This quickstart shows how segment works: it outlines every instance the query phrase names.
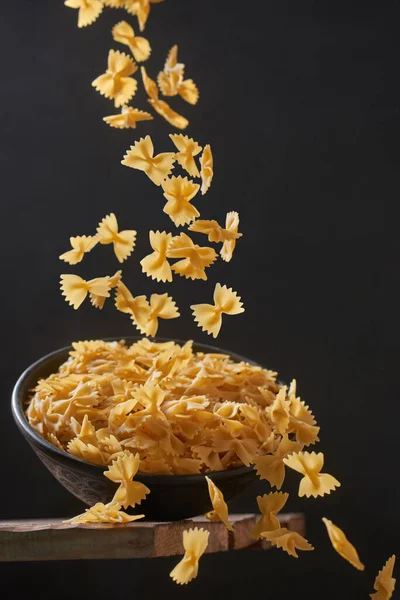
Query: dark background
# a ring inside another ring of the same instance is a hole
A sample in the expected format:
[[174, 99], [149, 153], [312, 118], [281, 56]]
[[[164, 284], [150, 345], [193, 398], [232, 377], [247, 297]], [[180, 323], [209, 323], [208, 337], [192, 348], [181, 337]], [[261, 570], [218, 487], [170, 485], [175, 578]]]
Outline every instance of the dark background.
[[[366, 598], [378, 570], [399, 545], [398, 492], [398, 301], [394, 293], [399, 275], [397, 221], [389, 214], [399, 202], [399, 6], [397, 2], [301, 2], [289, 0], [248, 2], [169, 0], [153, 7], [145, 33], [154, 49], [146, 66], [151, 77], [157, 74], [170, 47], [177, 42], [187, 76], [196, 80], [202, 94], [196, 108], [175, 97], [170, 104], [191, 120], [187, 133], [203, 144], [212, 143], [216, 173], [210, 192], [195, 203], [204, 218], [222, 219], [227, 210], [240, 210], [242, 234], [232, 263], [212, 266], [207, 283], [178, 280], [164, 287], [141, 275], [139, 261], [149, 250], [146, 234], [149, 228], [173, 230], [173, 225], [162, 211], [162, 193], [141, 173], [119, 165], [125, 150], [142, 135], [152, 135], [157, 152], [173, 149], [167, 135], [174, 130], [158, 116], [134, 130], [111, 130], [101, 119], [115, 112], [112, 102], [101, 97], [89, 84], [104, 69], [109, 48], [126, 49], [111, 40], [110, 28], [124, 17], [136, 27], [136, 18], [108, 8], [93, 26], [79, 31], [76, 12], [55, 0], [18, 0], [1, 6], [2, 75], [0, 156], [1, 162], [2, 345], [0, 518], [67, 517], [82, 511], [83, 506], [60, 486], [40, 464], [13, 425], [9, 405], [11, 387], [22, 370], [40, 356], [74, 340], [134, 334], [128, 319], [108, 304], [101, 314], [87, 303], [76, 313], [64, 302], [57, 287], [60, 272], [75, 272], [87, 278], [112, 273], [119, 267], [108, 246], [98, 248], [74, 269], [56, 259], [67, 248], [69, 235], [91, 234], [101, 217], [114, 210], [122, 227], [138, 229], [139, 237], [133, 257], [124, 264], [125, 279], [135, 294], [170, 291], [181, 308], [181, 320], [161, 322], [160, 335], [211, 341], [191, 320], [190, 303], [208, 301], [217, 280], [238, 290], [248, 310], [241, 316], [226, 319], [217, 343], [278, 370], [283, 381], [297, 377], [300, 395], [311, 405], [321, 426], [321, 448], [326, 456], [326, 470], [339, 478], [343, 486], [331, 496], [303, 501], [297, 497], [298, 475], [288, 476], [289, 509], [307, 512], [307, 536], [317, 549], [296, 561], [278, 550], [203, 557], [198, 578], [188, 589], [175, 586], [168, 577], [176, 558], [145, 561], [47, 563], [3, 565], [0, 571], [0, 591], [7, 598], [24, 591], [34, 598], [118, 598], [191, 593], [192, 598], [257, 595], [267, 598]], [[326, 515], [345, 530], [367, 566], [360, 574], [333, 552], [320, 519]], [[232, 509], [255, 510], [255, 494], [268, 490], [259, 483]], [[141, 85], [133, 105], [148, 109]]]

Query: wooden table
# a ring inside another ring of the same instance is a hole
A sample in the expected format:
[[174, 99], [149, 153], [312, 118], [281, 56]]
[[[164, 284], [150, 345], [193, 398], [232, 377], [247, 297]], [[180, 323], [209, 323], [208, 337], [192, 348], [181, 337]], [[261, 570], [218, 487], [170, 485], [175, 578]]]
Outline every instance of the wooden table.
[[[89, 525], [74, 525], [55, 520], [0, 521], [0, 562], [93, 559], [124, 559], [178, 555], [183, 555], [182, 534], [185, 529], [196, 526], [209, 530], [211, 534], [206, 552], [211, 553], [248, 548], [258, 550], [270, 548], [270, 544], [265, 541], [256, 541], [251, 537], [251, 533], [260, 515], [256, 514], [236, 514], [229, 517], [235, 531], [229, 532], [223, 523], [209, 520], [203, 516], [177, 522], [136, 522], [118, 525], [101, 524]], [[303, 535], [305, 526], [304, 515], [299, 513], [279, 514], [281, 526], [297, 532]]]

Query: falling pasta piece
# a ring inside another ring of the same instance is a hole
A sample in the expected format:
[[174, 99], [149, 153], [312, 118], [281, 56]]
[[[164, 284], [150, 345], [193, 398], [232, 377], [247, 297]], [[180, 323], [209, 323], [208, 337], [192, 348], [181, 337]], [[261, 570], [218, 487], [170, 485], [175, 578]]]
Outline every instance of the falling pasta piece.
[[113, 26], [112, 33], [113, 39], [118, 42], [128, 46], [137, 62], [141, 62], [147, 60], [151, 53], [151, 48], [147, 39], [135, 35], [133, 28], [126, 21], [122, 21]]
[[286, 397], [287, 387], [283, 386], [279, 391], [273, 403], [269, 408], [269, 415], [272, 422], [280, 435], [284, 435], [288, 429], [289, 423], [289, 415], [290, 401], [286, 401]]
[[132, 58], [124, 53], [110, 49], [108, 57], [108, 67], [106, 72], [98, 77], [92, 82], [92, 86], [102, 95], [109, 99], [113, 99], [116, 108], [127, 104], [137, 91], [137, 81], [129, 76], [136, 72], [138, 68]]
[[149, 77], [144, 66], [142, 66], [141, 69], [141, 73], [144, 87], [147, 95], [149, 99], [156, 100], [158, 100], [159, 96], [158, 88], [156, 82]]
[[370, 594], [370, 598], [377, 600], [390, 600], [393, 594], [395, 588], [396, 580], [393, 576], [393, 572], [396, 556], [392, 555], [387, 561], [384, 566], [379, 572], [376, 578], [374, 583], [374, 587], [375, 593]]
[[70, 237], [70, 242], [72, 250], [66, 252], [59, 256], [59, 259], [64, 261], [71, 265], [74, 265], [82, 261], [84, 254], [89, 252], [95, 247], [99, 240], [98, 240], [97, 236], [88, 236], [84, 235], [82, 236]]
[[199, 96], [199, 91], [196, 85], [192, 79], [183, 80], [178, 89], [178, 94], [187, 102], [194, 105], [198, 102]]
[[107, 6], [113, 8], [124, 8], [126, 1], [127, 0], [102, 0], [105, 6]]
[[225, 238], [220, 253], [221, 256], [224, 261], [228, 262], [231, 260], [236, 244], [236, 240], [243, 235], [238, 232], [239, 219], [239, 215], [236, 211], [232, 211], [227, 213], [226, 218], [225, 228], [224, 232], [228, 232], [231, 235], [225, 234]]
[[198, 575], [198, 566], [199, 560], [207, 548], [209, 536], [209, 532], [201, 528], [200, 529], [196, 527], [183, 532], [183, 544], [185, 553], [183, 558], [170, 573], [170, 577], [178, 584], [187, 584]]
[[[91, 303], [95, 308], [102, 309], [104, 305], [106, 298], [98, 295], [91, 290], [89, 293]], [[122, 271], [120, 270], [110, 277], [108, 275], [106, 278], [109, 282], [109, 288], [110, 290], [116, 287], [120, 281], [122, 273]]]
[[142, 502], [150, 491], [143, 483], [132, 481], [138, 470], [140, 457], [139, 454], [130, 454], [119, 457], [115, 460], [104, 474], [110, 480], [120, 485], [115, 494], [112, 502], [116, 502], [123, 506], [125, 509], [129, 506], [133, 507]]
[[266, 455], [255, 458], [254, 466], [260, 479], [268, 480], [271, 486], [275, 486], [278, 490], [281, 489], [285, 476], [285, 466], [282, 460], [289, 454], [300, 451], [302, 447], [299, 443], [290, 440], [286, 433], [282, 438], [278, 446], [272, 455]]
[[204, 304], [193, 305], [190, 307], [193, 311], [194, 319], [198, 324], [201, 329], [216, 338], [220, 330], [222, 323], [222, 314], [235, 315], [244, 312], [244, 308], [240, 298], [232, 289], [217, 283], [214, 292], [214, 305]]
[[212, 480], [206, 476], [205, 478], [207, 482], [208, 486], [209, 493], [212, 505], [215, 512], [219, 518], [225, 525], [229, 531], [233, 531], [233, 526], [229, 522], [228, 508], [222, 493]]
[[172, 265], [172, 270], [180, 275], [194, 280], [199, 279], [207, 280], [207, 276], [204, 269], [208, 267], [216, 260], [217, 255], [213, 249], [208, 247], [201, 247], [193, 243], [190, 237], [183, 233], [178, 236], [173, 237], [168, 249], [167, 256], [170, 258], [179, 258], [183, 259]]
[[282, 528], [271, 531], [266, 531], [260, 535], [267, 540], [273, 545], [281, 548], [290, 555], [298, 559], [298, 554], [296, 553], [296, 549], [304, 551], [309, 551], [314, 550], [313, 546], [302, 536], [298, 532], [290, 531], [286, 528]]
[[179, 129], [184, 129], [189, 125], [189, 121], [186, 118], [175, 111], [163, 100], [156, 100], [148, 99], [148, 101], [157, 113], [173, 126]]
[[139, 25], [140, 31], [144, 30], [150, 11], [150, 5], [155, 3], [159, 3], [164, 0], [125, 0], [124, 5], [125, 9], [131, 14], [137, 16]]
[[154, 147], [150, 136], [146, 136], [135, 143], [127, 152], [121, 162], [125, 166], [143, 171], [158, 187], [162, 182], [171, 172], [175, 160], [175, 156], [173, 152], [161, 153], [154, 157]]
[[92, 293], [98, 296], [106, 298], [110, 296], [110, 280], [106, 277], [97, 278], [87, 281], [76, 275], [72, 274], [62, 274], [60, 279], [62, 294], [66, 300], [76, 311], [85, 299], [88, 293]]
[[204, 149], [200, 159], [201, 169], [201, 177], [202, 181], [201, 192], [203, 196], [208, 190], [211, 184], [213, 177], [213, 157], [210, 144], [209, 144], [204, 147]]
[[141, 296], [133, 297], [129, 290], [121, 280], [117, 286], [115, 301], [116, 308], [121, 312], [129, 314], [134, 324], [139, 330], [145, 327], [149, 319], [151, 312], [151, 307], [145, 296]]
[[120, 263], [127, 259], [134, 249], [137, 232], [133, 230], [118, 231], [118, 223], [115, 214], [111, 213], [102, 219], [97, 228], [97, 234], [100, 244], [113, 244], [114, 252], [117, 258]]
[[178, 150], [180, 152], [176, 153], [176, 161], [193, 177], [200, 177], [200, 174], [194, 158], [197, 155], [201, 152], [202, 148], [198, 143], [191, 138], [182, 134], [170, 134], [169, 136]]
[[103, 3], [99, 0], [65, 0], [64, 4], [68, 7], [75, 9], [79, 9], [78, 18], [78, 27], [80, 28], [85, 27], [93, 23], [99, 16], [104, 8]]
[[177, 177], [173, 176], [164, 180], [161, 184], [164, 192], [164, 197], [168, 200], [162, 211], [169, 215], [176, 226], [188, 224], [201, 214], [198, 211], [190, 202], [195, 197], [199, 190], [200, 186], [187, 178], [179, 176]]
[[151, 313], [148, 321], [145, 327], [141, 328], [142, 333], [148, 336], [155, 336], [158, 329], [158, 319], [171, 319], [178, 318], [180, 315], [176, 304], [171, 297], [166, 294], [152, 294], [150, 298]]
[[102, 119], [111, 127], [120, 129], [135, 128], [137, 123], [143, 121], [153, 120], [153, 116], [149, 113], [135, 108], [124, 105], [121, 110], [121, 114], [107, 116]]
[[165, 282], [172, 282], [172, 273], [171, 268], [167, 260], [167, 253], [168, 247], [172, 239], [172, 234], [164, 232], [155, 231], [150, 231], [149, 235], [151, 247], [153, 248], [154, 252], [148, 255], [140, 261], [143, 273], [155, 280]]
[[301, 473], [303, 477], [300, 483], [298, 495], [301, 497], [305, 495], [307, 497], [314, 496], [312, 497], [322, 496], [331, 492], [341, 485], [333, 476], [320, 472], [323, 466], [324, 461], [324, 457], [323, 453], [318, 453], [298, 452], [283, 459], [283, 462], [289, 467]]
[[271, 493], [256, 497], [259, 509], [261, 513], [261, 517], [257, 523], [255, 528], [252, 533], [253, 538], [259, 539], [264, 532], [276, 530], [280, 528], [280, 523], [276, 515], [283, 508], [287, 501], [289, 494], [280, 492], [271, 492]]
[[81, 524], [106, 523], [126, 523], [135, 521], [144, 518], [145, 515], [129, 515], [120, 510], [121, 505], [113, 501], [105, 505], [102, 503], [98, 503], [88, 509], [86, 509], [84, 513], [64, 522], [64, 523]]
[[[222, 228], [216, 220], [197, 220], [187, 228], [191, 231], [202, 233], [208, 236], [208, 241], [217, 243], [236, 240], [243, 235], [232, 229]], [[232, 213], [227, 213], [227, 222], [228, 220], [228, 216], [233, 214], [237, 215], [237, 222], [239, 222], [239, 218], [238, 213]]]
[[358, 554], [354, 546], [350, 543], [342, 530], [326, 518], [322, 519], [326, 527], [331, 542], [334, 548], [340, 556], [349, 562], [352, 566], [361, 571], [365, 569], [359, 558]]

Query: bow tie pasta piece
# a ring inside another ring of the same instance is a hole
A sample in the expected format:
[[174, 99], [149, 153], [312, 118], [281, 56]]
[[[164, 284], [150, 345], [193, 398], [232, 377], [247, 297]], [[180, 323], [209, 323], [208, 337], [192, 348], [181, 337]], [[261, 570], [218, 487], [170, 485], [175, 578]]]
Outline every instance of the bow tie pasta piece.
[[228, 508], [222, 493], [212, 480], [206, 476], [205, 478], [207, 482], [208, 486], [209, 493], [212, 505], [215, 512], [219, 518], [225, 525], [229, 531], [233, 531], [233, 526], [229, 522]]
[[97, 228], [97, 234], [100, 244], [113, 244], [114, 252], [119, 262], [122, 263], [133, 251], [135, 244], [137, 232], [133, 230], [118, 231], [118, 223], [115, 214], [111, 213], [102, 219]]
[[151, 307], [145, 296], [133, 297], [129, 290], [121, 280], [117, 285], [115, 303], [117, 310], [124, 313], [129, 314], [133, 322], [138, 329], [145, 327], [151, 314]]
[[271, 420], [279, 434], [284, 435], [287, 431], [289, 424], [289, 415], [290, 401], [286, 401], [286, 397], [287, 387], [283, 386], [279, 391], [273, 403], [268, 410], [269, 416]]
[[110, 296], [110, 279], [106, 277], [97, 278], [87, 281], [76, 275], [72, 274], [62, 274], [60, 279], [62, 294], [66, 300], [76, 311], [85, 299], [88, 293], [91, 293], [106, 298]]
[[282, 528], [272, 531], [266, 531], [260, 535], [267, 540], [273, 545], [281, 548], [290, 555], [298, 559], [296, 549], [304, 551], [309, 551], [314, 550], [313, 546], [302, 536], [298, 532], [290, 531], [286, 528]]
[[139, 25], [140, 31], [144, 30], [150, 11], [150, 5], [153, 4], [162, 2], [164, 0], [125, 0], [124, 5], [125, 9], [131, 14], [137, 16]]
[[192, 79], [183, 80], [178, 89], [178, 94], [187, 102], [194, 105], [198, 102], [199, 96], [199, 91], [196, 85]]
[[275, 486], [279, 490], [281, 489], [285, 476], [285, 466], [283, 460], [288, 454], [295, 453], [302, 449], [302, 446], [298, 443], [290, 440], [286, 433], [282, 438], [278, 446], [273, 454], [257, 457], [254, 462], [254, 467], [256, 470], [259, 478], [267, 480], [271, 486]]
[[127, 152], [122, 161], [122, 165], [143, 171], [158, 187], [162, 182], [171, 172], [175, 161], [175, 154], [171, 152], [163, 153], [154, 156], [154, 147], [150, 136], [146, 136], [135, 143]]
[[376, 578], [374, 583], [374, 587], [375, 593], [370, 594], [370, 597], [375, 600], [391, 600], [395, 587], [396, 579], [392, 577], [396, 556], [392, 555], [387, 561], [384, 566], [379, 572]]
[[148, 99], [148, 101], [156, 112], [161, 116], [169, 123], [173, 126], [179, 129], [184, 129], [189, 125], [189, 121], [186, 118], [175, 111], [163, 100], [158, 100]]
[[150, 231], [149, 234], [150, 244], [154, 251], [154, 252], [148, 255], [140, 261], [143, 273], [159, 282], [172, 282], [172, 273], [171, 268], [167, 260], [167, 253], [168, 247], [172, 239], [172, 234], [164, 232], [155, 231]]
[[134, 395], [135, 400], [143, 406], [143, 410], [136, 412], [134, 416], [141, 418], [148, 416], [166, 421], [166, 417], [161, 409], [163, 403], [167, 392], [163, 391], [158, 384], [154, 385], [147, 383], [138, 390]]
[[208, 247], [201, 247], [195, 244], [187, 234], [181, 233], [180, 235], [173, 238], [169, 246], [167, 256], [170, 258], [179, 258], [183, 259], [171, 266], [173, 271], [186, 278], [208, 280], [204, 269], [208, 267], [216, 260], [217, 256], [214, 250]]
[[138, 68], [132, 58], [126, 54], [118, 51], [110, 50], [108, 57], [108, 67], [106, 72], [98, 77], [92, 82], [92, 86], [102, 95], [109, 99], [113, 99], [115, 107], [123, 106], [129, 102], [136, 92], [137, 88], [137, 81], [129, 76], [136, 72]]
[[120, 43], [128, 46], [137, 62], [141, 62], [147, 60], [151, 53], [151, 48], [147, 39], [135, 35], [133, 28], [125, 21], [121, 21], [114, 26], [112, 30], [112, 35], [114, 40]]
[[303, 477], [300, 483], [298, 495], [301, 497], [305, 495], [307, 497], [314, 496], [312, 497], [322, 496], [331, 492], [341, 485], [333, 476], [320, 472], [323, 466], [324, 461], [324, 457], [323, 453], [318, 453], [298, 452], [283, 459], [283, 462], [289, 467], [301, 473]]
[[208, 190], [211, 184], [213, 177], [213, 157], [211, 147], [208, 143], [204, 148], [203, 152], [200, 159], [201, 171], [201, 177], [202, 181], [201, 192], [203, 196]]
[[358, 554], [355, 548], [348, 540], [342, 530], [326, 518], [322, 519], [326, 527], [331, 543], [340, 556], [349, 562], [352, 566], [361, 571], [365, 569], [359, 558]]
[[201, 187], [186, 177], [177, 176], [179, 177], [172, 176], [164, 180], [161, 185], [164, 192], [164, 197], [168, 200], [162, 211], [169, 215], [176, 226], [184, 225], [189, 223], [195, 219], [200, 213], [190, 202], [196, 195]]
[[207, 548], [209, 536], [209, 531], [197, 527], [183, 532], [183, 544], [185, 553], [183, 558], [170, 573], [170, 577], [177, 583], [182, 585], [188, 583], [198, 575], [198, 566], [199, 560]]
[[103, 4], [101, 0], [65, 0], [64, 4], [68, 7], [75, 9], [79, 9], [78, 18], [78, 27], [80, 28], [85, 27], [93, 23], [99, 16], [104, 8]]
[[107, 504], [98, 503], [88, 509], [86, 509], [84, 513], [64, 522], [65, 523], [70, 523], [78, 525], [81, 524], [106, 523], [128, 523], [142, 518], [146, 515], [129, 515], [120, 510], [121, 506], [115, 502], [111, 502]]
[[216, 338], [218, 336], [222, 323], [222, 314], [233, 315], [239, 314], [244, 312], [243, 305], [239, 296], [232, 289], [217, 283], [214, 292], [214, 305], [204, 304], [193, 305], [190, 307], [193, 311], [194, 319], [198, 324], [201, 329]]
[[95, 247], [99, 240], [97, 236], [88, 236], [84, 235], [82, 236], [70, 237], [70, 242], [72, 249], [66, 252], [59, 256], [59, 259], [64, 261], [71, 265], [74, 265], [82, 261], [84, 254], [89, 252]]
[[139, 482], [131, 481], [138, 471], [140, 458], [139, 454], [129, 454], [116, 459], [104, 474], [110, 480], [120, 485], [114, 496], [112, 502], [117, 502], [126, 509], [129, 506], [133, 507], [141, 502], [150, 491], [145, 485]]
[[191, 138], [182, 134], [170, 134], [169, 136], [178, 150], [180, 152], [176, 153], [176, 161], [193, 177], [200, 177], [200, 174], [194, 158], [196, 156], [201, 152], [202, 148], [198, 143]]
[[94, 464], [100, 465], [104, 465], [106, 461], [104, 456], [100, 449], [92, 444], [85, 444], [83, 441], [76, 437], [69, 442], [67, 446], [69, 453], [76, 457]]
[[112, 115], [104, 117], [103, 120], [109, 125], [114, 128], [123, 129], [132, 128], [136, 128], [136, 123], [143, 121], [153, 120], [153, 116], [149, 113], [135, 108], [124, 105], [121, 110], [121, 114]]
[[226, 218], [225, 229], [223, 230], [225, 238], [220, 253], [221, 256], [224, 261], [228, 262], [231, 260], [236, 244], [236, 240], [243, 235], [238, 232], [239, 219], [239, 215], [236, 211], [232, 211], [226, 214]]
[[159, 96], [158, 88], [156, 82], [149, 77], [144, 66], [142, 66], [141, 69], [141, 73], [144, 87], [147, 95], [149, 99], [154, 100], [158, 100]]
[[[91, 290], [89, 293], [91, 303], [95, 308], [102, 309], [104, 305], [106, 298], [98, 295]], [[120, 281], [122, 273], [122, 271], [120, 270], [110, 277], [108, 275], [106, 278], [109, 282], [109, 289], [112, 289], [116, 287]]]
[[193, 453], [197, 455], [208, 468], [212, 471], [220, 471], [224, 468], [219, 455], [212, 447], [199, 445], [197, 446], [193, 446], [192, 449]]
[[148, 336], [155, 336], [158, 329], [158, 318], [167, 319], [171, 319], [178, 318], [180, 315], [176, 304], [170, 296], [166, 294], [152, 294], [150, 298], [150, 305], [152, 310], [147, 325], [141, 329], [141, 332]]
[[111, 8], [124, 8], [126, 1], [127, 0], [102, 0], [105, 6], [107, 6]]
[[289, 494], [280, 492], [272, 492], [261, 496], [257, 496], [257, 503], [262, 516], [257, 523], [255, 528], [252, 533], [253, 538], [259, 539], [264, 532], [276, 530], [280, 528], [280, 524], [279, 520], [275, 515], [282, 510], [287, 501]]
[[253, 463], [258, 447], [257, 440], [250, 438], [244, 438], [234, 437], [224, 426], [214, 430], [212, 435], [213, 441], [213, 447], [216, 452], [220, 453], [224, 452], [228, 454], [228, 459], [225, 455], [222, 460], [225, 469], [227, 466], [228, 460], [230, 460], [236, 455], [244, 465], [248, 467]]

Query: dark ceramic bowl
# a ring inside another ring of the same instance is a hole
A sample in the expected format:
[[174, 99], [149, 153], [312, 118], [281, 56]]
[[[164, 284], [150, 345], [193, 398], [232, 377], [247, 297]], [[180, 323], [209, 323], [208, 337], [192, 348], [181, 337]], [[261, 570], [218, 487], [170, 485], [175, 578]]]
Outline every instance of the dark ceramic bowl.
[[[44, 378], [57, 371], [59, 366], [67, 359], [71, 347], [65, 347], [49, 354], [32, 364], [19, 378], [14, 388], [12, 396], [12, 412], [16, 423], [21, 432], [42, 462], [63, 486], [86, 504], [90, 506], [98, 502], [109, 503], [118, 486], [102, 475], [106, 468], [79, 459], [59, 449], [44, 439], [30, 425], [24, 413], [32, 390], [40, 379]], [[178, 520], [203, 514], [212, 508], [209, 496], [207, 483], [204, 475], [152, 475], [138, 473], [135, 479], [145, 484], [152, 491], [134, 512], [145, 513], [147, 520], [162, 521]], [[244, 490], [256, 477], [253, 467], [241, 467], [207, 474], [221, 490], [227, 502]], [[193, 347], [195, 351], [228, 354], [235, 361], [245, 361], [252, 364], [257, 364], [234, 353], [196, 342]], [[137, 341], [140, 337], [125, 337], [127, 342]], [[175, 341], [183, 343], [180, 339]]]

